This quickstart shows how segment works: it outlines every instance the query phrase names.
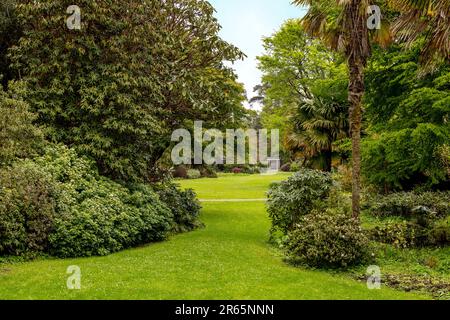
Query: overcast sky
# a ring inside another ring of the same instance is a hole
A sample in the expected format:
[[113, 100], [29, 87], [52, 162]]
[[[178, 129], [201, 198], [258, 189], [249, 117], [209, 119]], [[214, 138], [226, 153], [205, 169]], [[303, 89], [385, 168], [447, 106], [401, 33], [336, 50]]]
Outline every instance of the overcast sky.
[[222, 27], [221, 34], [222, 38], [233, 44], [242, 50], [247, 56], [246, 60], [236, 63], [234, 66], [239, 77], [239, 81], [244, 84], [250, 99], [253, 95], [253, 87], [260, 83], [261, 74], [257, 68], [257, 62], [256, 57], [263, 53], [262, 38], [273, 34], [282, 24], [286, 20], [292, 18], [301, 18], [305, 13], [305, 9], [291, 5], [291, 0], [208, 0], [217, 10], [216, 16]]

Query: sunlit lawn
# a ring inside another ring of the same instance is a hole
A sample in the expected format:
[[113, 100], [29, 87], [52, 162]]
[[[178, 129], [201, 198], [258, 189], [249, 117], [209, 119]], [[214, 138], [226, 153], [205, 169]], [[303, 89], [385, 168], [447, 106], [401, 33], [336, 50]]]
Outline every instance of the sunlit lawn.
[[[269, 223], [263, 202], [229, 202], [225, 203], [205, 203], [202, 215], [206, 228], [191, 233], [175, 236], [169, 241], [122, 252], [105, 257], [61, 260], [42, 260], [17, 264], [0, 264], [0, 298], [7, 299], [291, 299], [413, 299], [422, 297], [385, 288], [378, 290], [368, 290], [366, 285], [339, 274], [295, 268], [285, 264], [278, 252], [267, 243]], [[202, 199], [225, 198], [254, 199], [263, 198], [270, 182], [286, 178], [288, 175], [266, 176], [231, 176], [182, 182], [183, 187], [194, 187]], [[66, 285], [66, 268], [71, 265], [79, 265], [82, 273], [82, 290], [67, 290]]]

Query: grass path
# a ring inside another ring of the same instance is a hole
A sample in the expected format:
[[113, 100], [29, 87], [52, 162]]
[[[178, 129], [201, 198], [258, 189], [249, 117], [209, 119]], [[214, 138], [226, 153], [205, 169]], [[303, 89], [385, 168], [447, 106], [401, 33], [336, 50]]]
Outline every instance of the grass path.
[[[365, 285], [337, 274], [294, 268], [283, 263], [278, 252], [270, 247], [266, 242], [269, 225], [263, 202], [244, 202], [203, 203], [202, 219], [207, 227], [201, 230], [176, 236], [169, 241], [126, 251], [105, 257], [61, 260], [42, 260], [12, 265], [0, 264], [0, 299], [290, 299], [414, 299], [423, 297], [385, 288], [375, 291], [368, 290]], [[217, 180], [200, 180], [183, 182], [183, 187], [194, 187], [199, 193], [199, 198], [212, 199], [220, 194], [229, 199], [264, 199], [264, 193], [270, 181], [284, 179], [285, 175], [269, 177], [259, 176], [222, 177]], [[78, 265], [82, 272], [82, 289], [74, 292], [66, 289], [66, 268], [71, 265]]]

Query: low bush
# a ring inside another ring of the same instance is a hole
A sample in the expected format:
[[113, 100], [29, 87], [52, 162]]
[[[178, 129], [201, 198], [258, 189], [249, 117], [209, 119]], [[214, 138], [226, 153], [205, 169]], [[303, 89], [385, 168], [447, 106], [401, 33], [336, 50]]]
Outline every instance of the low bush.
[[296, 162], [294, 162], [290, 164], [290, 166], [289, 171], [292, 172], [296, 172], [300, 170], [301, 168], [301, 166]]
[[41, 150], [44, 144], [43, 134], [40, 128], [33, 124], [37, 116], [29, 111], [28, 105], [23, 101], [10, 98], [2, 90], [0, 85], [0, 166], [8, 165], [19, 158], [25, 158], [37, 155]]
[[185, 166], [179, 166], [175, 168], [172, 174], [173, 177], [176, 178], [187, 179], [188, 177], [188, 172]]
[[217, 173], [214, 169], [213, 167], [209, 166], [204, 166], [200, 168], [200, 172], [202, 177], [211, 178], [216, 178], [218, 177]]
[[55, 217], [57, 187], [55, 182], [50, 175], [27, 163], [16, 164], [12, 167], [4, 169], [0, 171], [0, 255], [32, 255], [33, 253], [47, 250], [48, 246], [48, 237], [53, 225], [53, 221]]
[[199, 170], [195, 169], [190, 169], [188, 170], [187, 171], [187, 178], [190, 179], [197, 179], [201, 178], [201, 174]]
[[359, 221], [352, 219], [350, 215], [346, 214], [337, 214], [327, 211], [325, 212], [315, 212], [307, 215], [300, 218], [294, 229], [288, 235], [286, 242], [286, 250], [288, 259], [294, 263], [306, 264], [313, 267], [320, 267], [341, 268], [359, 264], [367, 261], [369, 257], [369, 241], [361, 227]]
[[419, 215], [425, 215], [431, 219], [436, 219], [443, 218], [450, 215], [450, 191], [445, 192], [425, 192], [423, 193], [407, 192], [394, 193], [386, 196], [378, 196], [370, 200], [366, 207], [369, 213], [374, 216], [380, 217], [397, 216], [409, 218], [413, 218]]
[[78, 156], [76, 152], [65, 147], [50, 147], [44, 155], [35, 159], [17, 162], [11, 167], [0, 172], [0, 254], [21, 255], [28, 253], [47, 253], [60, 257], [72, 257], [104, 255], [126, 248], [164, 239], [173, 231], [188, 231], [198, 225], [199, 206], [192, 191], [181, 191], [174, 187], [161, 188], [159, 196], [150, 185], [140, 184], [125, 186], [103, 177], [99, 176], [94, 162]]
[[169, 208], [159, 201], [158, 197], [148, 186], [140, 185], [138, 189], [131, 191], [113, 182], [104, 179], [91, 186], [96, 188], [89, 188], [85, 190], [86, 196], [82, 196], [83, 200], [75, 206], [66, 211], [59, 214], [55, 221], [54, 231], [50, 234], [50, 253], [55, 256], [62, 257], [73, 257], [106, 255], [127, 248], [151, 242], [164, 240], [170, 232], [172, 225], [172, 214]]
[[239, 174], [243, 173], [243, 169], [238, 167], [236, 167], [232, 169], [232, 173], [235, 174]]
[[159, 195], [161, 200], [171, 209], [174, 220], [172, 230], [177, 233], [190, 231], [202, 226], [202, 224], [199, 220], [200, 211], [201, 207], [199, 202], [196, 198], [196, 195], [194, 191], [190, 189], [185, 190], [181, 190], [175, 184], [169, 183], [166, 184], [155, 186], [155, 190]]
[[332, 185], [332, 180], [330, 174], [314, 170], [306, 169], [301, 169], [300, 171], [279, 184], [273, 184], [270, 188], [268, 194], [268, 200], [267, 205], [269, 216], [272, 222], [271, 235], [274, 236], [278, 231], [285, 235], [292, 229], [302, 216], [309, 214], [318, 203], [326, 199], [329, 195]]
[[285, 163], [287, 164], [283, 164], [280, 168], [281, 171], [284, 172], [291, 172], [291, 164], [289, 163]]
[[404, 221], [402, 222], [393, 222], [380, 225], [368, 231], [368, 234], [371, 239], [378, 242], [392, 245], [397, 248], [409, 248], [431, 246], [444, 246], [450, 244], [450, 226], [448, 222], [439, 222], [429, 226], [425, 226], [412, 222]]
[[351, 192], [352, 190], [352, 169], [348, 166], [344, 165], [340, 165], [334, 175], [335, 180], [340, 184], [341, 189], [347, 192]]

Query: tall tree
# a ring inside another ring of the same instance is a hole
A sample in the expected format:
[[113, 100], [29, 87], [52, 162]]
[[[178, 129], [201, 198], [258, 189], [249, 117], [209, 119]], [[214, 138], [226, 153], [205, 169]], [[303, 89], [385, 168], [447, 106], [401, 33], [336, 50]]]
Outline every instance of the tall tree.
[[38, 121], [48, 126], [50, 139], [75, 147], [78, 151], [95, 159], [102, 173], [110, 177], [127, 181], [146, 180], [169, 145], [172, 131], [193, 120], [207, 120], [210, 125], [231, 122], [242, 110], [243, 90], [232, 70], [224, 65], [224, 61], [234, 61], [244, 56], [237, 48], [221, 39], [219, 35], [220, 26], [214, 15], [214, 9], [206, 0], [114, 0], [110, 1], [94, 0], [78, 0], [77, 4], [81, 10], [81, 30], [70, 30], [66, 27], [67, 9], [74, 2], [67, 0], [22, 0], [15, 6], [23, 35], [18, 44], [8, 49], [13, 68], [28, 86], [25, 99], [38, 115]]
[[342, 57], [326, 48], [322, 41], [312, 38], [306, 34], [298, 20], [289, 20], [272, 36], [264, 39], [265, 54], [259, 57], [259, 68], [263, 72], [262, 85], [258, 87], [260, 95], [253, 100], [263, 103], [262, 120], [265, 126], [271, 128], [275, 127], [281, 129], [284, 149], [290, 153], [293, 159], [300, 157], [310, 163], [323, 162], [317, 167], [326, 170], [331, 170], [332, 143], [342, 134], [335, 134], [336, 130], [345, 130], [345, 124], [340, 121], [342, 114], [348, 114], [348, 107], [346, 90], [340, 90], [348, 84]]
[[349, 74], [349, 93], [348, 97], [350, 105], [349, 117], [351, 138], [352, 142], [352, 170], [353, 174], [352, 183], [352, 210], [354, 218], [358, 218], [360, 214], [360, 198], [361, 180], [360, 176], [361, 168], [361, 147], [362, 107], [362, 99], [365, 91], [364, 82], [364, 69], [367, 63], [367, 60], [370, 55], [370, 47], [368, 30], [367, 25], [367, 14], [368, 2], [365, 0], [338, 0], [336, 5], [329, 1], [321, 0], [316, 1], [308, 0], [295, 0], [294, 3], [300, 5], [308, 5], [309, 9], [308, 13], [303, 19], [303, 23], [306, 29], [311, 35], [320, 37], [324, 39], [335, 49], [341, 49], [347, 59]]
[[392, 29], [395, 35], [401, 40], [405, 41], [409, 47], [420, 37], [425, 37], [425, 43], [421, 52], [421, 63], [431, 67], [441, 60], [446, 59], [448, 63], [450, 56], [450, 0], [389, 0], [394, 8], [400, 11], [400, 15], [392, 25]]

